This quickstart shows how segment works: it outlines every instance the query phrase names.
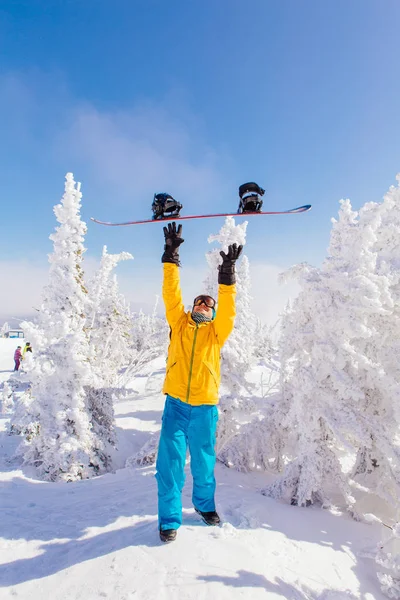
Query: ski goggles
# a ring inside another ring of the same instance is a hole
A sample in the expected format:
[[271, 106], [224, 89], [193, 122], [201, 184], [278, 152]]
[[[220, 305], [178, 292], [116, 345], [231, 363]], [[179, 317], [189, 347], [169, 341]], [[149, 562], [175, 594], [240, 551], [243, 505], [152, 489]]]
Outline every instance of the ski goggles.
[[200, 295], [194, 299], [193, 306], [201, 306], [201, 304], [205, 304], [206, 307], [211, 308], [215, 308], [216, 302], [211, 296], [205, 295]]

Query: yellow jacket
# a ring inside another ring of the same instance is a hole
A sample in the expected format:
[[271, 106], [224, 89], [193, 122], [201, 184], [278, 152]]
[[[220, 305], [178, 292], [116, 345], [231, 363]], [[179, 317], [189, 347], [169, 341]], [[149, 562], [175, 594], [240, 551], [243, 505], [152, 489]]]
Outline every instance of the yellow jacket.
[[219, 285], [218, 305], [215, 319], [211, 322], [196, 324], [191, 317], [191, 312], [185, 313], [180, 285], [179, 269], [176, 265], [164, 262], [163, 297], [166, 309], [166, 317], [171, 329], [171, 336], [163, 392], [191, 405], [212, 404], [218, 404], [219, 398], [218, 394], [220, 383], [220, 351], [233, 329], [236, 312], [235, 307], [236, 285]]

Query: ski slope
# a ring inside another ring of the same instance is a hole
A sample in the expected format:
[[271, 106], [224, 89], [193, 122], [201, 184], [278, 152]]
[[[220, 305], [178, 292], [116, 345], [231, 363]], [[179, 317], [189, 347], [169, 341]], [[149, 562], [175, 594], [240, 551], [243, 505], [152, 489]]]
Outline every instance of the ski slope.
[[[191, 480], [189, 468], [183, 497], [184, 517], [176, 542], [165, 546], [159, 541], [157, 529], [157, 491], [153, 467], [124, 468], [125, 460], [142, 446], [160, 427], [163, 398], [161, 394], [164, 360], [158, 360], [132, 381], [132, 394], [116, 406], [119, 446], [115, 457], [116, 473], [77, 483], [44, 483], [36, 480], [11, 459], [19, 439], [6, 434], [7, 414], [0, 417], [0, 511], [1, 517], [0, 546], [0, 599], [61, 600], [237, 600], [279, 599], [308, 600], [383, 600], [376, 577], [375, 562], [365, 557], [383, 535], [380, 526], [362, 524], [317, 508], [295, 508], [264, 497], [257, 491], [265, 484], [265, 476], [241, 474], [218, 465], [216, 470], [217, 482], [217, 506], [224, 523], [220, 528], [207, 528], [195, 513], [191, 504]], [[2, 377], [11, 376], [12, 361], [4, 340], [0, 340], [0, 369]]]

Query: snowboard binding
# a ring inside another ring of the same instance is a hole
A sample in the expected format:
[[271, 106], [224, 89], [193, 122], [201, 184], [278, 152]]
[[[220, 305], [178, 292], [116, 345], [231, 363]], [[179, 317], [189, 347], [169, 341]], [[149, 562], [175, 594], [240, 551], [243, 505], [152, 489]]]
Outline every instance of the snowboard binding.
[[242, 184], [239, 188], [239, 192], [240, 200], [239, 204], [238, 213], [248, 213], [261, 212], [263, 202], [261, 198], [264, 194], [265, 190], [263, 189], [254, 182], [247, 182], [249, 183]]
[[166, 218], [169, 217], [179, 217], [180, 210], [183, 208], [183, 205], [177, 201], [170, 195], [166, 193], [157, 193], [159, 194], [154, 194], [154, 198], [152, 204], [153, 220]]

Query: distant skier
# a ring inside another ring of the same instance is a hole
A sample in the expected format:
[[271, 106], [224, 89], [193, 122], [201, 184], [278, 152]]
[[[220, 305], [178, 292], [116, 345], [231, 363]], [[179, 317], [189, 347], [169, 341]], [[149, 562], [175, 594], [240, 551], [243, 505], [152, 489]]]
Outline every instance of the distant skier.
[[30, 342], [26, 342], [26, 343], [24, 347], [22, 354], [24, 359], [27, 352], [33, 353], [32, 352], [32, 348]]
[[18, 371], [19, 369], [22, 358], [21, 346], [18, 346], [14, 354], [14, 360], [15, 364], [14, 371]]
[[220, 252], [223, 261], [219, 268], [218, 311], [214, 299], [207, 295], [201, 295], [195, 298], [191, 311], [185, 313], [180, 285], [179, 264], [179, 246], [184, 241], [181, 236], [182, 226], [173, 223], [164, 228], [165, 244], [162, 261], [164, 265], [163, 296], [166, 309], [166, 315], [171, 331], [170, 343], [163, 392], [166, 396], [157, 461], [159, 532], [161, 541], [170, 542], [176, 539], [177, 531], [182, 521], [182, 509], [181, 494], [185, 479], [184, 471], [187, 447], [189, 447], [193, 480], [193, 490], [192, 499], [195, 509], [208, 525], [219, 525], [220, 519], [215, 509], [214, 497], [216, 484], [214, 475], [216, 431], [218, 416], [217, 408], [220, 379], [220, 351], [233, 329], [235, 317], [235, 263], [242, 251], [242, 246], [231, 245], [227, 254]]

